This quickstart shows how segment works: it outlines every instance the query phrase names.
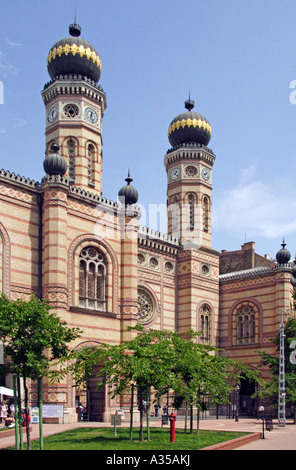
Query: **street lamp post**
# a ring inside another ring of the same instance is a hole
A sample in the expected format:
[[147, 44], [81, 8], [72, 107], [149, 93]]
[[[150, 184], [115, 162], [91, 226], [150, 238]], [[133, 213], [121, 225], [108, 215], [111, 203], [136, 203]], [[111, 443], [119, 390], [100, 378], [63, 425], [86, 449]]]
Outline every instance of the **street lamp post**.
[[280, 344], [279, 365], [279, 380], [278, 403], [278, 426], [285, 426], [286, 417], [285, 402], [285, 395], [286, 397], [285, 388], [285, 364], [284, 341], [285, 336], [284, 333], [283, 310], [283, 307], [281, 310], [280, 340]]
[[235, 421], [238, 422], [239, 420], [239, 393], [240, 387], [238, 383], [236, 386], [236, 404]]

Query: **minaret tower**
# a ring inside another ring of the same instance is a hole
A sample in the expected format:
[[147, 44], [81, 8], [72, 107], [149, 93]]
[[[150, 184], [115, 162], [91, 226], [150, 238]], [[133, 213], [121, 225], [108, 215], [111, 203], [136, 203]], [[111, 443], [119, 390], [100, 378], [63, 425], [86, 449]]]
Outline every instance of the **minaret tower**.
[[69, 36], [55, 43], [48, 53], [47, 66], [51, 81], [45, 85], [42, 95], [46, 110], [46, 158], [51, 152], [51, 147], [54, 141], [60, 146], [60, 154], [67, 160], [67, 172], [65, 176], [69, 178], [72, 184], [88, 191], [101, 195], [102, 183], [102, 120], [106, 106], [106, 97], [102, 88], [98, 83], [101, 73], [101, 63], [99, 55], [89, 42], [81, 38], [81, 27], [75, 23], [69, 26]]
[[167, 195], [168, 209], [168, 233], [180, 239], [182, 245], [192, 244], [197, 248], [201, 246], [211, 248], [211, 213], [212, 179], [212, 169], [215, 159], [215, 155], [207, 146], [211, 137], [211, 126], [205, 117], [198, 113], [192, 111], [195, 102], [189, 98], [185, 103], [186, 112], [179, 115], [171, 122], [168, 132], [169, 143], [173, 146], [167, 153], [164, 160], [168, 179]]
[[200, 340], [215, 345], [218, 332], [219, 286], [219, 253], [212, 248], [211, 233], [212, 168], [215, 160], [215, 155], [207, 146], [211, 137], [211, 126], [205, 117], [193, 111], [194, 103], [190, 98], [185, 103], [186, 111], [175, 118], [170, 124], [168, 133], [169, 141], [172, 147], [167, 153], [164, 160], [168, 181], [167, 191], [168, 205], [168, 233], [180, 240], [180, 250], [177, 261], [176, 324], [177, 331], [184, 333], [191, 329], [203, 332], [203, 336]]

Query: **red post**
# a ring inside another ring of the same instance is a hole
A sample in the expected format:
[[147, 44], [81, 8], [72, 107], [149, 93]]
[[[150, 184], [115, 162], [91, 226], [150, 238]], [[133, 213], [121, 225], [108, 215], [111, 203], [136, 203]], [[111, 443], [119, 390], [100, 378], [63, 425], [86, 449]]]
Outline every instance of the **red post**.
[[176, 415], [173, 413], [172, 412], [169, 416], [170, 424], [170, 442], [175, 442], [175, 429]]

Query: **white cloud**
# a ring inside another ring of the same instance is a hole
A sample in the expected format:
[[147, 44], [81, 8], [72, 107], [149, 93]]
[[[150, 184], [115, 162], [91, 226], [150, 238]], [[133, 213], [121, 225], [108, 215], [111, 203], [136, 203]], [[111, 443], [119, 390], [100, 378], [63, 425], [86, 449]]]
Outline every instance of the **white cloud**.
[[296, 201], [293, 192], [293, 185], [290, 185], [285, 182], [278, 181], [275, 183], [262, 181], [256, 177], [256, 167], [252, 166], [242, 171], [241, 176], [237, 185], [231, 189], [225, 191], [220, 196], [216, 197], [213, 209], [213, 228], [217, 231], [221, 230], [241, 236], [246, 233], [250, 237], [261, 236], [270, 239], [280, 238], [292, 233], [296, 233]]
[[16, 75], [18, 73], [18, 69], [7, 61], [3, 53], [0, 50], [0, 72], [2, 72], [6, 77], [8, 74], [12, 74]]
[[22, 127], [26, 125], [29, 122], [21, 118], [15, 118], [14, 121], [14, 128]]
[[9, 39], [10, 38], [6, 38], [6, 41], [9, 46], [15, 47], [19, 47], [23, 46], [23, 44]]

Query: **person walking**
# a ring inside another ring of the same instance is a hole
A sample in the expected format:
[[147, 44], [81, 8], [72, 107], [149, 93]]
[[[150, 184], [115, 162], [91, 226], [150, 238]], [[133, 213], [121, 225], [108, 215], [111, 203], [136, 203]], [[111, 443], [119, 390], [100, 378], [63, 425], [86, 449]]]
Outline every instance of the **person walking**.
[[6, 420], [8, 408], [6, 403], [3, 399], [1, 406], [0, 416], [1, 420], [1, 425], [4, 421], [5, 424], [5, 418]]
[[258, 419], [263, 419], [264, 407], [263, 405], [260, 405], [258, 409]]

